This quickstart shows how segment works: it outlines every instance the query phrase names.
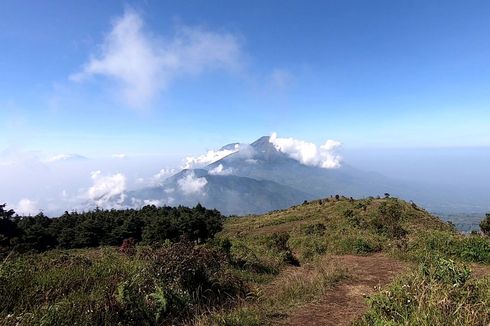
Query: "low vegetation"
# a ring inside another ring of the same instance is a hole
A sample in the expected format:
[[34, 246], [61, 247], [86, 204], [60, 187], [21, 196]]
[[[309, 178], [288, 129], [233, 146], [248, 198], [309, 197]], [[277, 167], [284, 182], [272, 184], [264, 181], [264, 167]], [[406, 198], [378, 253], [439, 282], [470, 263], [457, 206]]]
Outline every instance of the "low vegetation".
[[471, 271], [467, 266], [439, 256], [427, 258], [421, 263], [418, 270], [397, 280], [387, 289], [380, 292], [369, 299], [369, 310], [356, 325], [449, 325], [488, 325], [490, 321], [490, 278], [482, 279], [470, 279]]
[[224, 307], [244, 296], [247, 292], [246, 285], [229, 271], [229, 265], [223, 254], [216, 249], [203, 246], [195, 247], [193, 243], [185, 240], [174, 244], [167, 244], [157, 248], [141, 247], [132, 255], [121, 254], [115, 248], [105, 248], [90, 250], [53, 251], [35, 255], [25, 255], [3, 262], [0, 269], [0, 308], [5, 325], [148, 325], [169, 324], [185, 320], [198, 312], [214, 307]]
[[99, 210], [81, 213], [66, 213], [57, 219], [49, 219], [44, 216], [20, 217], [0, 205], [0, 245], [4, 257], [0, 267], [0, 317], [0, 325], [157, 325], [176, 324], [199, 325], [257, 325], [272, 324], [287, 319], [290, 313], [319, 298], [338, 283], [353, 276], [349, 271], [333, 263], [332, 255], [369, 255], [378, 252], [407, 261], [410, 266], [419, 266], [370, 298], [368, 312], [356, 322], [361, 325], [442, 325], [453, 324], [486, 325], [489, 314], [489, 278], [471, 277], [470, 269], [463, 264], [490, 264], [490, 238], [486, 235], [484, 220], [481, 234], [464, 235], [456, 232], [452, 227], [413, 204], [387, 196], [383, 198], [370, 198], [359, 200], [338, 196], [310, 202], [259, 216], [224, 218], [216, 210], [208, 210], [199, 205], [194, 208], [145, 207], [140, 210]]

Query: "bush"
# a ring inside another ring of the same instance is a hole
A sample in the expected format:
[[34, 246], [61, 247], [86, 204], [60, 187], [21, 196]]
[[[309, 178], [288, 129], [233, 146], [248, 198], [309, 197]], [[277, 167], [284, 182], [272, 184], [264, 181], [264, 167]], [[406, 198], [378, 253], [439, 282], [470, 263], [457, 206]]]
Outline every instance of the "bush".
[[119, 248], [119, 252], [120, 252], [129, 256], [133, 256], [136, 252], [136, 243], [135, 239], [131, 238], [127, 239], [125, 239]]
[[420, 264], [419, 268], [422, 275], [426, 280], [431, 281], [441, 282], [446, 284], [450, 284], [454, 286], [459, 286], [464, 285], [470, 276], [470, 271], [464, 264], [459, 264], [452, 260], [439, 257], [431, 258], [427, 258]]
[[273, 233], [268, 240], [270, 248], [277, 251], [282, 258], [283, 261], [294, 266], [298, 266], [300, 265], [299, 261], [293, 254], [288, 244], [289, 237], [290, 237], [288, 233]]
[[380, 206], [378, 210], [378, 216], [372, 221], [372, 225], [377, 233], [382, 234], [388, 236], [392, 238], [399, 239], [405, 237], [407, 233], [405, 229], [402, 228], [401, 223], [403, 216], [403, 208], [396, 198], [392, 198], [387, 201], [383, 202]]
[[486, 216], [486, 218], [481, 221], [479, 226], [483, 234], [487, 236], [490, 236], [490, 213], [487, 213]]
[[358, 254], [364, 254], [373, 252], [374, 250], [370, 243], [363, 239], [357, 239], [355, 240], [353, 248], [354, 248], [354, 252]]
[[161, 275], [160, 279], [168, 288], [177, 293], [186, 293], [191, 299], [191, 304], [207, 304], [205, 305], [221, 304], [230, 298], [242, 295], [245, 288], [241, 281], [227, 273], [228, 260], [225, 254], [217, 250], [195, 245], [186, 239], [172, 245], [153, 250], [151, 253], [151, 269], [155, 275]]
[[325, 233], [326, 228], [324, 224], [320, 223], [316, 223], [318, 224], [311, 224], [301, 227], [304, 229], [302, 230], [305, 235], [312, 236], [323, 236]]

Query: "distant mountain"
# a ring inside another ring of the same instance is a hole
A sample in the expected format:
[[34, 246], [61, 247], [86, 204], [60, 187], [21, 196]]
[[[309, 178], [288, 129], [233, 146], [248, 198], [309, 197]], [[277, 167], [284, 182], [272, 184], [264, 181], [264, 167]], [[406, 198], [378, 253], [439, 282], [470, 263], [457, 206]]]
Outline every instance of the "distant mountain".
[[395, 194], [398, 187], [390, 180], [378, 174], [363, 172], [343, 163], [342, 167], [329, 169], [305, 165], [278, 150], [270, 141], [269, 137], [265, 136], [250, 144], [231, 143], [221, 148], [221, 150], [239, 150], [201, 169], [185, 169], [165, 180], [161, 186], [151, 187], [129, 192], [125, 196], [126, 205], [160, 204], [192, 206], [199, 202], [209, 208], [215, 208], [226, 214], [256, 214], [289, 207], [307, 200], [338, 194], [355, 197], [374, 196], [387, 192]]
[[[207, 170], [201, 169], [190, 170], [186, 169], [167, 179], [163, 186], [147, 188], [127, 193], [128, 204], [147, 204], [156, 203], [160, 204], [192, 206], [199, 202], [207, 208], [216, 208], [226, 215], [237, 214], [235, 215], [258, 214], [277, 209], [286, 208], [293, 203], [299, 203], [303, 201], [313, 199], [312, 195], [290, 187], [268, 180], [258, 180], [251, 178], [232, 175], [210, 175]], [[190, 189], [185, 188], [186, 183], [191, 183]], [[194, 181], [196, 188], [191, 188]]]
[[317, 198], [323, 197], [334, 194], [342, 194], [357, 197], [361, 197], [382, 194], [386, 192], [395, 193], [397, 188], [392, 181], [379, 174], [360, 171], [344, 163], [340, 168], [327, 169], [314, 166], [307, 166], [281, 152], [269, 141], [269, 137], [264, 136], [245, 148], [209, 165], [206, 169], [211, 170], [221, 165], [223, 170], [227, 170], [236, 175], [261, 180], [270, 180], [308, 193]]

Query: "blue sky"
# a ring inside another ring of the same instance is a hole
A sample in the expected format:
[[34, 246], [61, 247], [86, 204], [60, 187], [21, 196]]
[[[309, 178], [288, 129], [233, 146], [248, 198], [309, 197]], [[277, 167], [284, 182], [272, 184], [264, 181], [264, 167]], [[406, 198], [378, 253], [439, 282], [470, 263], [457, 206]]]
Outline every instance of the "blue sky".
[[[489, 146], [490, 140], [490, 3], [483, 1], [275, 1], [50, 1], [36, 2], [3, 0], [0, 5], [0, 151], [9, 148], [54, 153], [77, 153], [88, 156], [118, 153], [178, 156], [199, 152], [234, 141], [247, 142], [275, 131], [280, 135], [320, 143], [327, 139], [339, 140], [348, 148], [397, 148]], [[141, 51], [133, 53], [135, 43]]]

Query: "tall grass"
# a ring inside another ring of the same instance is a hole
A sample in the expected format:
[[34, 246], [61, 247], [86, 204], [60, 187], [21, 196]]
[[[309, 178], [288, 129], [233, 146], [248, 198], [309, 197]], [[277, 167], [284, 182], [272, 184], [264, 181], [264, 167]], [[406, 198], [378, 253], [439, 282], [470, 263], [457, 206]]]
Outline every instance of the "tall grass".
[[346, 271], [340, 267], [333, 264], [331, 259], [327, 257], [316, 258], [313, 262], [301, 267], [291, 267], [285, 270], [273, 281], [269, 283], [256, 286], [251, 293], [250, 297], [240, 305], [234, 309], [225, 311], [216, 311], [210, 315], [203, 316], [192, 324], [203, 326], [206, 325], [240, 325], [247, 326], [272, 324], [288, 316], [288, 313], [302, 306], [319, 298], [328, 290], [338, 282], [347, 277]]
[[14, 325], [163, 325], [179, 323], [209, 308], [231, 306], [246, 293], [245, 284], [229, 272], [230, 266], [222, 253], [213, 248], [195, 246], [189, 242], [181, 242], [158, 248], [141, 247], [138, 254], [131, 256], [122, 254], [113, 248], [106, 248], [85, 250], [53, 251], [41, 254], [20, 256], [8, 260], [0, 264], [0, 324]]
[[427, 258], [420, 265], [418, 270], [410, 275], [399, 279], [387, 289], [382, 291], [370, 298], [368, 312], [355, 325], [420, 325], [424, 326], [443, 325], [488, 325], [490, 321], [490, 278], [478, 279], [470, 279], [470, 269], [466, 266], [438, 256]]

